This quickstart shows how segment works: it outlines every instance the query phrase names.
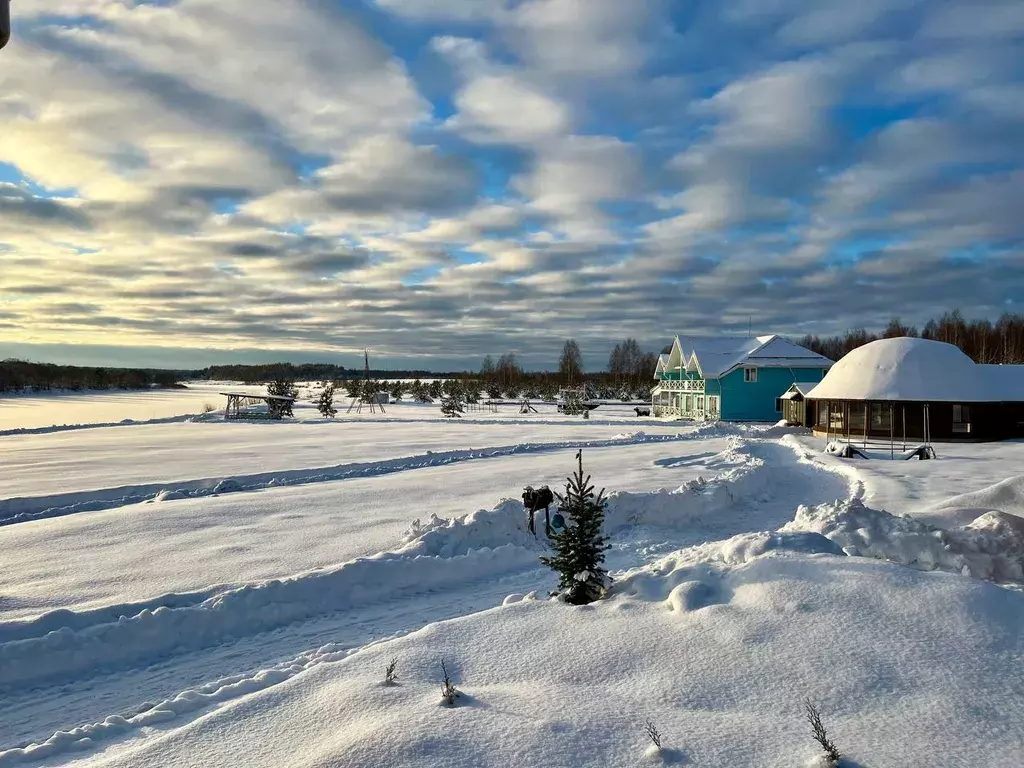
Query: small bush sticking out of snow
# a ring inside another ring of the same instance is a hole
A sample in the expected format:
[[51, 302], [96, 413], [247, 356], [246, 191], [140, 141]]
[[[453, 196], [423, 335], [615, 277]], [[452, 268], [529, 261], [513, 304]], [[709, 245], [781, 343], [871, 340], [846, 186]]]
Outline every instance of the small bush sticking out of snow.
[[661, 738], [661, 734], [655, 725], [650, 719], [645, 722], [645, 732], [655, 748], [660, 751], [662, 747]]
[[397, 675], [396, 673], [398, 658], [394, 656], [386, 666], [384, 684], [389, 686], [397, 684]]
[[836, 746], [829, 738], [819, 711], [809, 699], [805, 699], [806, 717], [812, 728], [814, 740], [818, 743], [823, 751], [827, 766], [835, 766], [839, 763], [841, 756]]
[[443, 675], [442, 690], [442, 704], [449, 707], [455, 707], [456, 700], [460, 693], [455, 687], [446, 668], [445, 660], [441, 659], [440, 663]]

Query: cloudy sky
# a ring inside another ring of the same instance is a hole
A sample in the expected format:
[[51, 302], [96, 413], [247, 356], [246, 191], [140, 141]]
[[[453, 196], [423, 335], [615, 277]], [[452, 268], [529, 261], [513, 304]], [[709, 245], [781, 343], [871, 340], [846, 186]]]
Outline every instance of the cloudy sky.
[[484, 354], [516, 351], [529, 365], [553, 365], [565, 337], [579, 339], [588, 369], [603, 367], [612, 341], [629, 335], [658, 348], [680, 332], [802, 333], [881, 325], [895, 312], [912, 323], [957, 306], [970, 318], [1023, 310], [1024, 298], [1024, 6], [1020, 0], [134, 0], [13, 0], [14, 38], [0, 54], [0, 355], [111, 364], [207, 365], [211, 362], [284, 358], [356, 363], [355, 350], [367, 346], [380, 364], [475, 368]]

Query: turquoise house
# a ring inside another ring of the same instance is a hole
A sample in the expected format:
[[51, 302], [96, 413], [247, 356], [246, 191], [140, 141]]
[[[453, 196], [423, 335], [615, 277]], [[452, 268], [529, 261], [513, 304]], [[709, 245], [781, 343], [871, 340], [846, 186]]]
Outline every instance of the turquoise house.
[[655, 416], [699, 420], [748, 421], [776, 421], [782, 418], [782, 395], [796, 382], [819, 382], [832, 365], [833, 361], [776, 335], [749, 338], [676, 336], [668, 355], [660, 355], [655, 373], [657, 383], [652, 391], [652, 408]]

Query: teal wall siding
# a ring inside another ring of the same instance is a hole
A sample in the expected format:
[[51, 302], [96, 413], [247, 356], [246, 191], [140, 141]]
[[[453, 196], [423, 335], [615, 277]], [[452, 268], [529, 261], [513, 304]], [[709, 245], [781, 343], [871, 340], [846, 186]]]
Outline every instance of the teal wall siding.
[[[775, 368], [759, 368], [757, 382], [747, 383], [744, 379], [744, 370], [740, 368], [721, 378], [721, 419], [731, 421], [776, 421], [782, 418], [782, 414], [775, 409], [776, 399], [781, 397], [794, 382], [816, 382], [822, 379], [827, 370], [816, 368], [805, 369]], [[717, 386], [717, 381], [707, 381], [707, 391], [712, 394], [711, 385]]]

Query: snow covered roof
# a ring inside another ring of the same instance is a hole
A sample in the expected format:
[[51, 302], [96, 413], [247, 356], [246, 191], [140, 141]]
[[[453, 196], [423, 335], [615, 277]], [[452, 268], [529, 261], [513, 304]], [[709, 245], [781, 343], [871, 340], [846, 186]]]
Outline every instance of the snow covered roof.
[[782, 398], [787, 400], [795, 398], [798, 394], [804, 397], [809, 396], [812, 391], [817, 387], [818, 382], [798, 382], [791, 385], [787, 392], [782, 395]]
[[983, 364], [977, 366], [989, 382], [989, 385], [1002, 401], [1024, 401], [1024, 365], [1001, 365]]
[[837, 363], [810, 395], [813, 399], [892, 400], [946, 402], [993, 402], [1024, 399], [1024, 366], [1003, 366], [977, 365], [956, 346], [932, 340], [902, 337], [874, 341], [850, 352]]
[[666, 370], [669, 358], [670, 355], [660, 354], [658, 360], [654, 374], [654, 378], [658, 378], [660, 373]]
[[833, 361], [776, 335], [754, 337], [712, 337], [678, 336], [672, 352], [682, 351], [686, 370], [699, 373], [706, 378], [715, 378], [723, 376], [740, 366], [761, 368], [776, 367], [829, 368]]

